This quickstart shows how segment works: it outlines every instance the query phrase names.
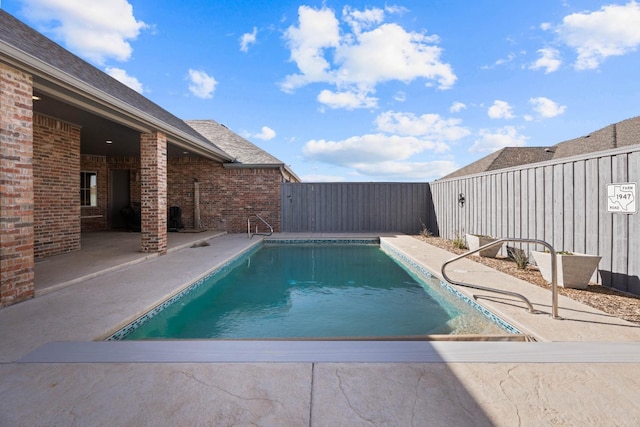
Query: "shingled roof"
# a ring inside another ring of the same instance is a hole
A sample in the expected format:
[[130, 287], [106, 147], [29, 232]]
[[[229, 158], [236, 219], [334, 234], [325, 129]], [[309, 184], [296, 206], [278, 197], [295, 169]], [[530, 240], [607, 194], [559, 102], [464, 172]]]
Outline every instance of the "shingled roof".
[[209, 140], [199, 134], [182, 120], [162, 108], [145, 97], [70, 52], [1, 9], [0, 12], [0, 59], [26, 71], [34, 75], [34, 85], [52, 86], [62, 91], [68, 91], [79, 97], [84, 96], [92, 98], [92, 102], [102, 102], [101, 108], [122, 109], [137, 121], [153, 126], [166, 133], [168, 137], [187, 142], [208, 150], [222, 160], [230, 160], [230, 157]]
[[551, 148], [555, 152], [554, 159], [559, 158], [622, 147], [627, 146], [640, 144], [640, 117], [635, 117], [608, 126], [593, 132], [585, 136], [562, 142]]
[[214, 120], [209, 119], [207, 120], [187, 120], [186, 123], [199, 133], [207, 138], [227, 153], [234, 157], [234, 162], [226, 165], [230, 167], [272, 167], [282, 168], [297, 181], [301, 180], [280, 160], [229, 129], [225, 125], [221, 124]]
[[452, 178], [511, 167], [525, 164], [538, 162], [553, 159], [553, 154], [548, 147], [505, 147], [478, 160], [442, 178]]
[[565, 141], [549, 147], [505, 147], [443, 177], [442, 179], [454, 178], [484, 172], [512, 167], [549, 160], [607, 150], [615, 148], [640, 144], [640, 116], [616, 123], [595, 131], [585, 136]]

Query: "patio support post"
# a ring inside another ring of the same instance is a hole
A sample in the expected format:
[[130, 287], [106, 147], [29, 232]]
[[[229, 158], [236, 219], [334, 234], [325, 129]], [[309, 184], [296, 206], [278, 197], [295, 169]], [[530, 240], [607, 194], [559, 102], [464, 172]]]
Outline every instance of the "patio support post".
[[32, 76], [4, 65], [0, 63], [0, 242], [0, 308], [34, 296], [34, 197], [33, 174], [33, 94]]
[[141, 252], [156, 252], [164, 255], [167, 250], [167, 143], [165, 134], [156, 132], [141, 135], [141, 214]]

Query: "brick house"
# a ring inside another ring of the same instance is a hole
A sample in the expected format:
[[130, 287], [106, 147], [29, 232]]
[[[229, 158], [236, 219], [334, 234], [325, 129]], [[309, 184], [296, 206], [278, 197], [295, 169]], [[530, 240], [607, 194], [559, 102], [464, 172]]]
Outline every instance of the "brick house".
[[130, 207], [139, 218], [140, 246], [143, 252], [165, 253], [167, 246], [167, 224], [170, 206], [181, 207], [184, 227], [216, 229], [233, 233], [246, 231], [246, 220], [249, 215], [260, 214], [278, 230], [280, 225], [280, 182], [299, 182], [298, 177], [280, 161], [214, 121], [185, 122], [71, 53], [0, 9], [0, 308], [34, 296], [34, 260], [80, 249], [81, 232], [125, 229], [130, 226], [124, 213]]

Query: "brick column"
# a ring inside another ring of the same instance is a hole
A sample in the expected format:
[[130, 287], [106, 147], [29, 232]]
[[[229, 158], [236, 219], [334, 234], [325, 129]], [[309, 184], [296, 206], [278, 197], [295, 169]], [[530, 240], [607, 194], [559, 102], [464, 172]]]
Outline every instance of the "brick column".
[[34, 226], [33, 222], [34, 208], [33, 170], [32, 162], [33, 156], [33, 140], [32, 77], [0, 63], [0, 307], [6, 306], [33, 297], [34, 293]]
[[166, 153], [167, 147], [166, 137], [163, 133], [155, 132], [150, 134], [142, 134], [140, 147], [141, 157], [141, 216], [142, 220], [141, 229], [142, 233], [141, 244], [141, 252], [157, 252], [164, 255], [167, 250], [167, 157]]

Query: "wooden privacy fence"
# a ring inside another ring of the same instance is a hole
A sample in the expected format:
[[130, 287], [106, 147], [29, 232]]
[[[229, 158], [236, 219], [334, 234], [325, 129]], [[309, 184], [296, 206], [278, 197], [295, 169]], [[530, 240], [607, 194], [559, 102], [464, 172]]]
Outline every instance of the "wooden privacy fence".
[[436, 227], [429, 183], [285, 183], [281, 185], [282, 232], [400, 232], [410, 234], [418, 234], [422, 228], [421, 222], [431, 228]]
[[[608, 186], [617, 183], [638, 183], [640, 179], [640, 147], [634, 146], [529, 165], [430, 183], [439, 236], [451, 239], [464, 233], [491, 235], [497, 237], [533, 238], [547, 241], [557, 250], [600, 255], [599, 274], [593, 278], [605, 285], [640, 295], [640, 214], [628, 214], [608, 211]], [[523, 247], [526, 251], [543, 249], [534, 247]]]

